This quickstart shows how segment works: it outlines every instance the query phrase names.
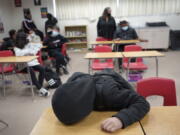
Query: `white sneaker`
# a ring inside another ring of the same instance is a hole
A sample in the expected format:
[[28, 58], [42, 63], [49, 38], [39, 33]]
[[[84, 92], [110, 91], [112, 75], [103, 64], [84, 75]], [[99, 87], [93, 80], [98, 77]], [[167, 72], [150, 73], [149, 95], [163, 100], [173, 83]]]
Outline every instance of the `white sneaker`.
[[39, 96], [44, 96], [46, 97], [50, 96], [50, 92], [45, 89], [46, 88], [41, 88], [39, 91]]

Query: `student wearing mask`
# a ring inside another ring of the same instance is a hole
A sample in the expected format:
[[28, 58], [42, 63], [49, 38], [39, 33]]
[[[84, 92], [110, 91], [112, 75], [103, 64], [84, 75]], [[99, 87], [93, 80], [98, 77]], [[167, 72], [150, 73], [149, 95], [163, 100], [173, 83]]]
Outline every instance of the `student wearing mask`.
[[48, 13], [47, 15], [47, 19], [48, 19], [45, 23], [45, 32], [47, 36], [47, 28], [50, 26], [54, 27], [54, 25], [55, 27], [58, 22], [57, 20], [52, 14]]
[[99, 19], [97, 26], [97, 33], [98, 37], [102, 37], [108, 40], [112, 40], [113, 38], [114, 33], [116, 29], [116, 23], [114, 17], [111, 16], [111, 9], [112, 8], [109, 7], [105, 8], [103, 14]]
[[[147, 40], [145, 40], [139, 39], [139, 38], [134, 28], [131, 27], [127, 21], [124, 20], [120, 22], [119, 25], [119, 26], [114, 34], [114, 40], [140, 40], [142, 42], [147, 42]], [[121, 52], [124, 51], [124, 47], [128, 45], [136, 44], [137, 43], [133, 43], [129, 44], [120, 44], [115, 46], [115, 48], [118, 48], [114, 50], [117, 50]], [[118, 59], [119, 63], [119, 67], [121, 68], [122, 63], [122, 59]], [[135, 61], [135, 59], [130, 60], [133, 61]]]
[[42, 33], [40, 30], [38, 30], [33, 20], [32, 19], [31, 13], [27, 12], [25, 15], [25, 18], [22, 23], [22, 29], [23, 29], [25, 33], [30, 34], [31, 31], [34, 31], [36, 34], [37, 35], [41, 38], [41, 41], [43, 41], [44, 37], [43, 31]]
[[[27, 40], [27, 35], [23, 32], [18, 32], [16, 37], [16, 41], [14, 51], [16, 56], [29, 56], [36, 55], [41, 48], [42, 46], [42, 44], [37, 44], [39, 43], [33, 44], [35, 43], [30, 43], [28, 39]], [[30, 73], [32, 81], [32, 82], [36, 87], [39, 91], [39, 96], [44, 96], [46, 97], [50, 95], [50, 93], [44, 88], [43, 87], [43, 82], [45, 78], [45, 70], [43, 66], [41, 66], [37, 59], [30, 61], [29, 63], [28, 61], [29, 70], [30, 68]], [[39, 75], [38, 80], [35, 73], [35, 72], [36, 71], [40, 72], [39, 73]], [[26, 72], [27, 72], [27, 68], [26, 67], [21, 71]]]
[[[140, 39], [139, 38], [134, 28], [131, 27], [128, 22], [124, 20], [125, 21], [121, 21], [119, 24], [119, 26], [114, 34], [114, 40], [140, 40], [141, 42], [145, 42], [148, 40], [144, 40]], [[129, 44], [121, 44], [123, 45], [118, 45], [118, 50], [120, 51], [124, 51], [124, 46]]]
[[13, 29], [9, 31], [9, 37], [3, 39], [2, 45], [0, 49], [1, 50], [13, 50], [14, 44], [15, 44], [16, 36], [16, 30]]
[[67, 61], [66, 59], [61, 52], [62, 46], [65, 43], [69, 41], [59, 33], [59, 28], [57, 26], [51, 27], [53, 26], [49, 26], [47, 29], [47, 37], [44, 41], [44, 45], [47, 46], [47, 50], [50, 57], [54, 57], [56, 61], [56, 73], [60, 75], [61, 75], [60, 68], [62, 68], [64, 73], [64, 74], [68, 74], [68, 71], [66, 65], [67, 67]]
[[65, 83], [56, 90], [53, 96], [52, 101], [52, 107], [55, 114], [58, 119], [64, 124], [69, 125], [75, 124], [86, 118], [93, 110], [98, 111], [114, 111], [116, 112], [113, 116], [106, 119], [100, 125], [101, 129], [107, 132], [114, 132], [120, 129], [125, 128], [134, 123], [141, 120], [148, 112], [150, 110], [150, 106], [148, 102], [141, 96], [137, 93], [135, 91], [128, 82], [117, 73], [110, 69], [105, 70], [100, 72], [93, 75], [77, 72], [72, 75]]

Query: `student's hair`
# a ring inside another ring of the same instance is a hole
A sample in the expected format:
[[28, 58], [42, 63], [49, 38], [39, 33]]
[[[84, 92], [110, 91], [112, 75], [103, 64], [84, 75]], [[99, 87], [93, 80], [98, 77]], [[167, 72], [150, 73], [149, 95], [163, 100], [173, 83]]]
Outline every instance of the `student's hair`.
[[128, 21], [124, 20], [122, 21], [120, 21], [119, 25], [128, 24]]
[[48, 19], [52, 19], [53, 17], [54, 16], [50, 13], [48, 13], [47, 16]]
[[28, 44], [29, 41], [28, 41], [26, 33], [22, 32], [18, 32], [16, 36], [16, 41], [15, 46], [18, 48], [23, 49], [24, 48], [26, 44]]
[[16, 30], [13, 29], [9, 31], [9, 35], [11, 39], [15, 34], [16, 32]]
[[103, 12], [102, 16], [103, 18], [110, 17], [112, 16], [108, 16], [108, 10], [112, 8], [109, 7], [106, 7]]
[[59, 31], [60, 31], [60, 28], [57, 26], [53, 26], [53, 29], [55, 29]]

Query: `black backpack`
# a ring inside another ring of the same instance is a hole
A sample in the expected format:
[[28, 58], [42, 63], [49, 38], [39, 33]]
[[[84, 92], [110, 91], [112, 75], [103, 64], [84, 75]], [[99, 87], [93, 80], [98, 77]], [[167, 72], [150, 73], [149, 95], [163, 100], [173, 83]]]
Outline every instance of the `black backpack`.
[[58, 88], [61, 84], [62, 86], [62, 82], [59, 76], [49, 68], [45, 68], [45, 78], [49, 85], [48, 89], [49, 88], [53, 88], [51, 89]]

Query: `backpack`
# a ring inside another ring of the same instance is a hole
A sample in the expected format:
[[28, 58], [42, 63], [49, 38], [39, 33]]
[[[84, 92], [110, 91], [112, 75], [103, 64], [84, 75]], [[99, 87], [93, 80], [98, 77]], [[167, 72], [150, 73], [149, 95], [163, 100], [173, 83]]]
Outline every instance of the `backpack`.
[[62, 86], [62, 82], [59, 76], [49, 68], [45, 68], [45, 78], [49, 85], [48, 88], [53, 88], [51, 89], [58, 88], [61, 84]]

